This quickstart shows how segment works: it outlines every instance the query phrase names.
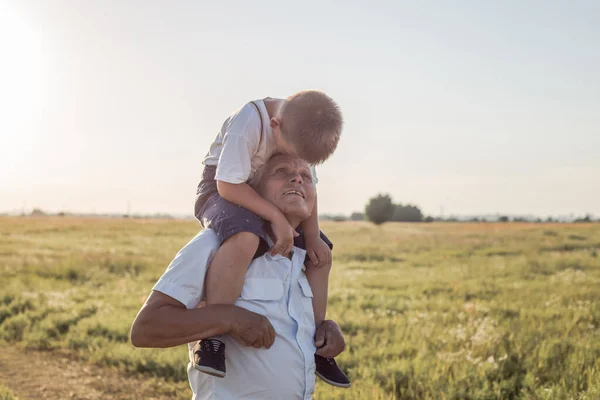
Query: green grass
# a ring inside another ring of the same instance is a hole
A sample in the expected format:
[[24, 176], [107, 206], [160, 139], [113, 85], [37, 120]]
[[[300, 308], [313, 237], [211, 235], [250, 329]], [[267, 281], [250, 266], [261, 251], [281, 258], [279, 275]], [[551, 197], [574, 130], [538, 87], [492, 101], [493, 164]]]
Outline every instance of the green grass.
[[[365, 223], [327, 223], [322, 226], [335, 244], [328, 316], [341, 324], [349, 346], [337, 360], [354, 382], [351, 390], [334, 389], [318, 383], [317, 399], [600, 399], [600, 224], [387, 224], [379, 228]], [[36, 349], [59, 349], [101, 365], [118, 367], [125, 372], [163, 377], [169, 381], [186, 381], [186, 348], [160, 350], [138, 350], [127, 342], [131, 322], [152, 287], [174, 255], [199, 229], [195, 222], [53, 218], [0, 218], [0, 341]], [[190, 398], [187, 391], [180, 398]]]
[[2, 385], [0, 383], [0, 400], [18, 400], [18, 398], [8, 389]]

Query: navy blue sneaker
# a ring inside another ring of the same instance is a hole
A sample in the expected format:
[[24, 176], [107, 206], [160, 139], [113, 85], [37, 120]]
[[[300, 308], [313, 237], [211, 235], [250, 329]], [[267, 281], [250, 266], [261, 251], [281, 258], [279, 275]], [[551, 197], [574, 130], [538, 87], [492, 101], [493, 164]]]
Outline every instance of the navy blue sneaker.
[[325, 358], [319, 355], [315, 355], [316, 370], [316, 374], [320, 379], [329, 384], [336, 387], [344, 388], [348, 388], [351, 386], [351, 382], [341, 369], [339, 367], [333, 358]]
[[193, 360], [194, 368], [199, 371], [213, 376], [222, 378], [226, 376], [225, 353], [225, 343], [217, 339], [209, 338], [197, 342], [193, 349]]

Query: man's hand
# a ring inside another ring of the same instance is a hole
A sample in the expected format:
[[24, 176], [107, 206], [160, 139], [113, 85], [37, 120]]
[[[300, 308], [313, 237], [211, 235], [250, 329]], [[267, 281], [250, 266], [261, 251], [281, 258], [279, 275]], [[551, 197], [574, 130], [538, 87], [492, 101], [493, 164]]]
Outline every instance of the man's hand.
[[274, 342], [276, 334], [274, 329], [269, 320], [263, 316], [239, 307], [234, 307], [231, 326], [231, 335], [246, 345], [256, 348], [270, 348]]
[[291, 226], [288, 220], [282, 215], [281, 216], [271, 221], [272, 229], [273, 233], [276, 237], [276, 241], [272, 248], [268, 251], [271, 256], [279, 254], [286, 256], [289, 254], [293, 247], [295, 237], [300, 236]]
[[315, 336], [315, 344], [317, 348], [316, 354], [326, 358], [331, 358], [335, 357], [345, 350], [345, 341], [340, 328], [333, 320], [326, 320], [317, 328]]
[[327, 244], [318, 236], [313, 236], [309, 237], [305, 237], [305, 242], [307, 254], [310, 260], [311, 264], [316, 267], [320, 267], [329, 266], [332, 264], [332, 254], [331, 250]]

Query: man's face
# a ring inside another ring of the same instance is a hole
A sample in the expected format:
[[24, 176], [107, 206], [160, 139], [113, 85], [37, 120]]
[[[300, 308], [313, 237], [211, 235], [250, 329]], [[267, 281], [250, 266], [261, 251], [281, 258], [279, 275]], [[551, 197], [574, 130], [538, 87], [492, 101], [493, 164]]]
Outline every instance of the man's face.
[[312, 175], [306, 162], [296, 157], [288, 155], [281, 154], [273, 156], [267, 163], [259, 184], [258, 192], [264, 198], [268, 200], [281, 210], [284, 215], [302, 221], [308, 218], [312, 212], [315, 200], [315, 189], [312, 179]]

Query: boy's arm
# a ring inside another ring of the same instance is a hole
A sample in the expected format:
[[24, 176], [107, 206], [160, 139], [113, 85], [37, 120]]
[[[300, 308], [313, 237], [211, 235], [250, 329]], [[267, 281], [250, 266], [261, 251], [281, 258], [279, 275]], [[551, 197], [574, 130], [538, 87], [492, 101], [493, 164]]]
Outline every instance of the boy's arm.
[[301, 224], [305, 240], [309, 238], [313, 239], [316, 238], [320, 238], [320, 233], [318, 221], [318, 201], [317, 194], [315, 191], [315, 200], [312, 212], [310, 216], [305, 220]]
[[327, 244], [320, 238], [320, 231], [318, 221], [318, 202], [317, 195], [315, 192], [315, 201], [312, 213], [309, 218], [302, 222], [301, 225], [305, 241], [306, 250], [310, 260], [315, 267], [319, 267], [332, 264], [332, 259], [331, 250]]
[[217, 180], [217, 186], [218, 192], [222, 198], [247, 209], [253, 212], [271, 223], [273, 231], [277, 240], [270, 252], [272, 254], [278, 254], [287, 255], [291, 250], [293, 246], [293, 237], [299, 235], [291, 227], [286, 218], [281, 211], [270, 202], [261, 197], [251, 186], [246, 183], [242, 183], [234, 184]]

